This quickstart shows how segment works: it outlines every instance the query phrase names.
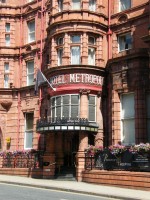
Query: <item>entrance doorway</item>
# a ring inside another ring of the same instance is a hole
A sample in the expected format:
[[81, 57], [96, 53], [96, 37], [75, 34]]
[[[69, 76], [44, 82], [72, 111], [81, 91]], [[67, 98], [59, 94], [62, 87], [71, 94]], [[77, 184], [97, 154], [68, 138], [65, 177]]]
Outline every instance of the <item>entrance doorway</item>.
[[76, 154], [78, 150], [79, 146], [79, 133], [70, 133], [66, 135], [64, 135], [64, 166], [67, 167], [75, 167], [76, 161]]

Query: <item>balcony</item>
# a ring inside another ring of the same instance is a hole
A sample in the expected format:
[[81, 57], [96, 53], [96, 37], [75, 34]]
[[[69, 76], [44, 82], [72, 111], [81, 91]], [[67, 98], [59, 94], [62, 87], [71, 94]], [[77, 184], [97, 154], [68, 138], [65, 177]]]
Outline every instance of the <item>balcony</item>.
[[50, 118], [46, 119], [45, 118], [37, 120], [36, 129], [37, 132], [40, 133], [44, 133], [58, 131], [80, 131], [97, 132], [98, 130], [98, 124], [94, 122], [89, 122], [88, 119], [84, 118]]

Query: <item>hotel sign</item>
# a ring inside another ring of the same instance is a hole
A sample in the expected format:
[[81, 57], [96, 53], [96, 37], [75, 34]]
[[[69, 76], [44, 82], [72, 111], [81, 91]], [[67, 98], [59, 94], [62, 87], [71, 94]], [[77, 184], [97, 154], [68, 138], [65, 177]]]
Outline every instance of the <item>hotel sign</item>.
[[71, 74], [65, 74], [51, 77], [50, 79], [50, 83], [53, 85], [71, 84], [76, 84], [78, 83], [99, 85], [102, 86], [103, 82], [103, 77], [101, 76], [90, 74], [78, 73], [75, 73]]

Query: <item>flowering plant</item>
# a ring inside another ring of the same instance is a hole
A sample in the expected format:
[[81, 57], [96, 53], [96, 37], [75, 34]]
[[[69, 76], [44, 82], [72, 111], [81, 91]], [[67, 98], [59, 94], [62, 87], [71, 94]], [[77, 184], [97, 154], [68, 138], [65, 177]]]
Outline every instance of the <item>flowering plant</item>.
[[89, 146], [87, 147], [89, 148], [85, 149], [85, 153], [89, 155], [89, 156], [93, 156], [97, 153], [99, 153], [103, 151], [103, 147], [101, 146], [95, 146], [91, 145]]
[[112, 145], [108, 147], [109, 150], [112, 154], [117, 155], [118, 155], [126, 151], [127, 149], [127, 147], [123, 145], [115, 144], [117, 145]]
[[36, 150], [32, 149], [28, 150], [20, 150], [8, 151], [8, 150], [0, 152], [0, 157], [16, 156], [21, 155], [28, 155], [36, 152]]
[[137, 153], [135, 152], [139, 153], [143, 153], [150, 152], [150, 144], [149, 143], [143, 144], [145, 143], [141, 143], [137, 145], [135, 145], [130, 147], [130, 152]]

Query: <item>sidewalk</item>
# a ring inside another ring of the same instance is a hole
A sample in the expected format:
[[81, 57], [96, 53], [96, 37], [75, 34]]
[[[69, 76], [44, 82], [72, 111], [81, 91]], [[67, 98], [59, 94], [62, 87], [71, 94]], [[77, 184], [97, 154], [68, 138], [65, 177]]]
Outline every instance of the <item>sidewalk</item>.
[[80, 182], [72, 181], [55, 180], [41, 179], [36, 179], [24, 177], [15, 176], [1, 175], [0, 176], [0, 183], [6, 183], [20, 185], [36, 187], [50, 189], [60, 190], [65, 191], [69, 191], [78, 193], [89, 194], [93, 194], [98, 196], [111, 197], [120, 199], [131, 200], [149, 200], [150, 198], [150, 191], [146, 191], [130, 189], [115, 187], [91, 184], [89, 183]]

